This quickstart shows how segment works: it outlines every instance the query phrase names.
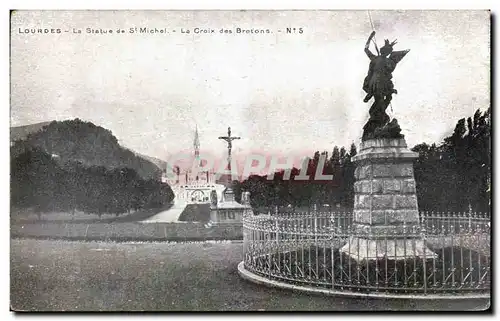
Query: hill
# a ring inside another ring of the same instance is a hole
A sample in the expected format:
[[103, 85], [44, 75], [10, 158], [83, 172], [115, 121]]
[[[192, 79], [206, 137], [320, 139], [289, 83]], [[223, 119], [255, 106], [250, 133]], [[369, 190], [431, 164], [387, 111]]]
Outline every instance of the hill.
[[119, 145], [117, 138], [107, 129], [79, 119], [56, 121], [12, 128], [11, 131], [16, 135], [11, 137], [11, 141], [18, 139], [11, 148], [11, 157], [15, 157], [27, 150], [37, 148], [51, 155], [63, 163], [80, 163], [85, 166], [103, 166], [109, 169], [118, 168], [130, 168], [135, 170], [142, 178], [159, 180], [161, 176], [161, 170], [152, 162], [136, 155], [135, 153]]

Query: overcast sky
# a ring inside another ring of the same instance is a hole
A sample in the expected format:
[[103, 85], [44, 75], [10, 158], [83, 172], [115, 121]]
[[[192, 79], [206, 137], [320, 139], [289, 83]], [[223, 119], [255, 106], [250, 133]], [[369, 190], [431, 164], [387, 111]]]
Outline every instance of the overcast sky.
[[[216, 153], [224, 151], [225, 144], [216, 138], [226, 133], [228, 125], [242, 139], [234, 143], [234, 153], [242, 154], [252, 150], [270, 153], [302, 153], [315, 150], [331, 151], [334, 145], [349, 147], [351, 142], [359, 143], [363, 126], [368, 118], [369, 104], [363, 103], [364, 93], [361, 88], [370, 62], [362, 50], [371, 29], [367, 11], [235, 11], [231, 12], [215, 11], [196, 12], [168, 11], [49, 11], [45, 12], [16, 12], [12, 17], [11, 50], [11, 125], [16, 126], [45, 121], [81, 118], [111, 130], [122, 144], [144, 154], [164, 159], [181, 149], [191, 149], [195, 124], [200, 130], [201, 149]], [[490, 19], [488, 11], [372, 11], [371, 15], [377, 32], [376, 39], [381, 47], [384, 38], [399, 39], [395, 50], [412, 49], [395, 70], [393, 80], [399, 92], [393, 99], [393, 115], [397, 118], [410, 147], [421, 142], [438, 143], [451, 132], [458, 119], [472, 115], [476, 108], [488, 108], [490, 93]], [[140, 26], [178, 31], [170, 34], [85, 34], [84, 28], [127, 29]], [[218, 34], [220, 28], [233, 29], [237, 27], [270, 29], [272, 34]], [[19, 34], [19, 28], [62, 28], [61, 34]], [[181, 34], [180, 29], [192, 29], [196, 27], [213, 28], [216, 33], [211, 35]], [[305, 28], [303, 34], [284, 34], [285, 27]], [[72, 28], [83, 29], [83, 34], [72, 34]]]

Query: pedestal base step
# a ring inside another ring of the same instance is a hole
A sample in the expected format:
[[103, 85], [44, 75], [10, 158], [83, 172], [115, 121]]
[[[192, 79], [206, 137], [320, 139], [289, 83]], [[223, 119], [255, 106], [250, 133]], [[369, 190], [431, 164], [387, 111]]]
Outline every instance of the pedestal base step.
[[343, 246], [340, 251], [346, 254], [357, 261], [370, 260], [375, 260], [383, 258], [387, 258], [389, 260], [399, 260], [412, 259], [416, 257], [423, 259], [430, 259], [437, 258], [437, 255], [429, 249], [428, 249], [423, 240], [419, 239], [367, 239], [356, 237], [351, 237], [348, 241], [348, 243]]

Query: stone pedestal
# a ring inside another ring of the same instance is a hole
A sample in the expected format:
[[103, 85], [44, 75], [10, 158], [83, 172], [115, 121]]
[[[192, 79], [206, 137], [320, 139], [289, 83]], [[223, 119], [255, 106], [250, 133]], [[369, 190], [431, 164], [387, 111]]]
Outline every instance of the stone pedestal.
[[248, 192], [243, 193], [242, 198], [242, 204], [236, 202], [234, 195], [234, 191], [230, 188], [226, 188], [223, 194], [220, 202], [212, 202], [210, 209], [210, 225], [219, 224], [231, 224], [242, 225], [243, 220], [243, 216], [253, 213], [252, 208], [250, 204], [249, 197], [250, 197]]
[[418, 154], [408, 150], [405, 139], [374, 139], [362, 141], [359, 153], [352, 158], [356, 164], [354, 189], [355, 193], [354, 208], [354, 234], [341, 250], [355, 259], [374, 259], [382, 257], [388, 257], [394, 259], [402, 259], [403, 257], [424, 256], [431, 257], [435, 254], [426, 248], [424, 242], [419, 239], [419, 216], [413, 167], [413, 160], [417, 158]]

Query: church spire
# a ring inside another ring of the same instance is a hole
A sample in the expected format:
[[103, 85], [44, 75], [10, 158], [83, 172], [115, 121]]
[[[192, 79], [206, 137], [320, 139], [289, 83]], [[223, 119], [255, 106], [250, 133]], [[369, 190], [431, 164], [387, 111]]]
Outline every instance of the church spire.
[[194, 138], [194, 142], [193, 142], [195, 158], [197, 159], [199, 158], [199, 154], [200, 144], [198, 131], [197, 124], [196, 126], [195, 134]]

